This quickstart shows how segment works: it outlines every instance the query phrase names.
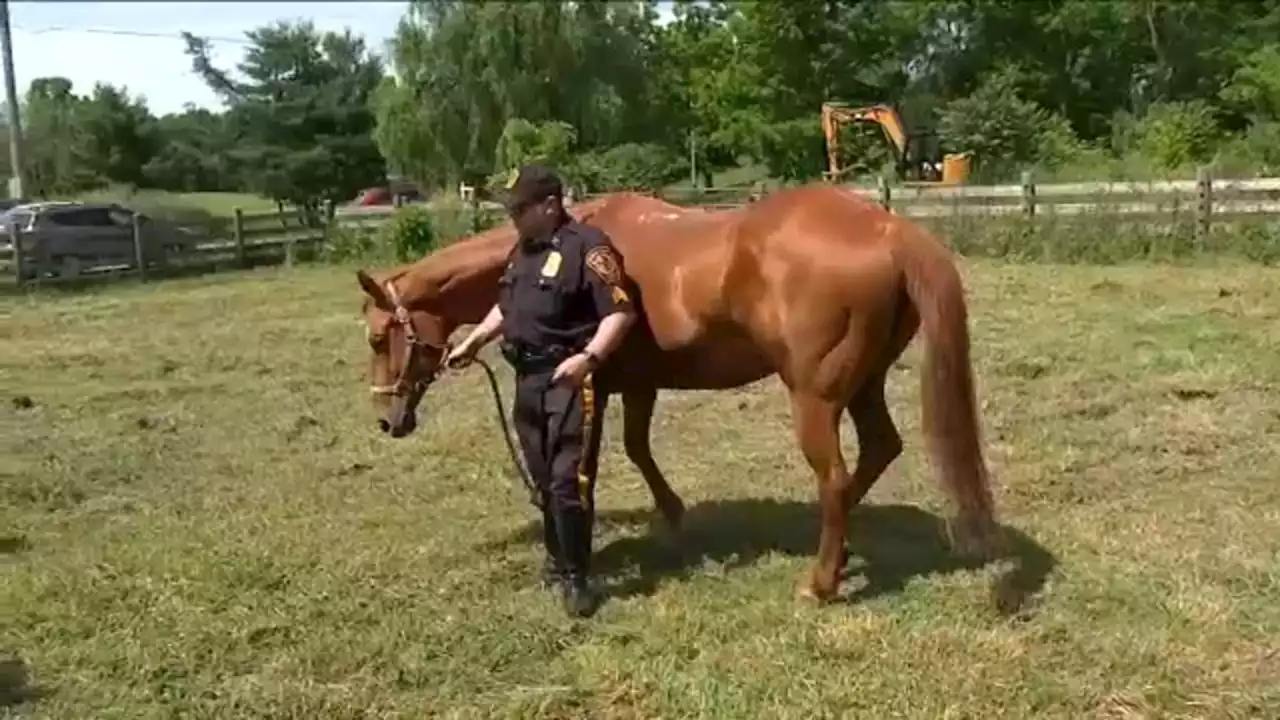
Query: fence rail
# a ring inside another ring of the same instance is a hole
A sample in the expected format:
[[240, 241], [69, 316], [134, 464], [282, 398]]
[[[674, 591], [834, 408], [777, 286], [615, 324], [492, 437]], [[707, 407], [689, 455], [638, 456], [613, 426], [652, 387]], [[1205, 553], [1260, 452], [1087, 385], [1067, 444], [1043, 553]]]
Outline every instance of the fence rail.
[[237, 210], [225, 229], [198, 226], [186, 227], [170, 223], [148, 226], [135, 215], [132, 226], [59, 229], [57, 234], [42, 230], [28, 232], [13, 226], [0, 239], [0, 265], [7, 266], [7, 274], [14, 275], [18, 283], [73, 280], [89, 276], [117, 277], [124, 274], [146, 276], [152, 272], [214, 266], [247, 267], [266, 259], [292, 263], [297, 255], [323, 242], [325, 228], [305, 222], [301, 214], [294, 212], [245, 213]]
[[[992, 186], [888, 185], [847, 187], [904, 216], [935, 219], [981, 216], [1002, 217], [1019, 216], [1034, 220], [1095, 214], [1114, 215], [1155, 224], [1192, 221], [1197, 235], [1207, 235], [1216, 222], [1232, 222], [1251, 217], [1280, 223], [1280, 178], [1214, 179], [1202, 170], [1196, 180], [1153, 182], [1105, 182], [1038, 184], [1026, 173], [1019, 184]], [[69, 262], [67, 257], [51, 257], [38, 234], [11, 229], [8, 238], [0, 237], [0, 261], [20, 283], [74, 278], [96, 274], [115, 276], [123, 272], [146, 277], [150, 272], [176, 268], [215, 267], [248, 267], [263, 262], [282, 262], [287, 265], [316, 255], [337, 228], [374, 230], [397, 210], [392, 206], [339, 209], [326, 223], [294, 211], [249, 214], [237, 210], [227, 229], [190, 232], [181, 236], [181, 242], [149, 242], [145, 227], [119, 228], [117, 241], [101, 244], [112, 249]], [[663, 193], [669, 201], [715, 209], [740, 207], [764, 196], [768, 188], [753, 186]], [[475, 214], [495, 213], [491, 203], [474, 203], [469, 208]]]

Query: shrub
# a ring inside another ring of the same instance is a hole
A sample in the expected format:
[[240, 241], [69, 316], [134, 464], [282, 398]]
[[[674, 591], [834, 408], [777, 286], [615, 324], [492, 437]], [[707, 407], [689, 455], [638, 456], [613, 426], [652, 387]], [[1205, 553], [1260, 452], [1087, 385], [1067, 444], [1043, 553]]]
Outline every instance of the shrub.
[[1251, 125], [1244, 136], [1234, 139], [1220, 147], [1214, 161], [1216, 174], [1221, 177], [1270, 177], [1280, 173], [1280, 122], [1272, 121], [1258, 121]]
[[435, 249], [439, 238], [435, 220], [426, 207], [419, 205], [409, 205], [397, 209], [377, 230], [374, 245], [398, 261], [403, 262], [419, 258]]
[[345, 227], [336, 225], [328, 229], [324, 245], [319, 252], [321, 261], [336, 263], [358, 261], [375, 265], [393, 263], [398, 259], [388, 246], [380, 244], [381, 234], [367, 227]]
[[1213, 154], [1221, 136], [1213, 107], [1200, 99], [1182, 102], [1159, 103], [1151, 106], [1146, 115], [1136, 122], [1132, 128], [1132, 148], [1161, 168], [1171, 170], [1207, 161]]
[[584, 191], [636, 190], [647, 192], [654, 192], [688, 175], [689, 169], [687, 160], [670, 149], [661, 145], [628, 143], [604, 150], [584, 154], [565, 169], [566, 180], [571, 185]]
[[512, 169], [527, 163], [536, 162], [562, 169], [570, 163], [571, 150], [577, 139], [576, 130], [569, 124], [557, 121], [536, 123], [520, 118], [511, 118], [506, 124], [495, 148], [495, 171], [487, 180], [487, 191], [492, 192], [503, 188]]
[[955, 152], [969, 151], [974, 153], [975, 180], [992, 182], [1016, 178], [1023, 167], [1037, 163], [1050, 168], [1064, 164], [1082, 148], [1065, 119], [1020, 96], [1017, 88], [1018, 76], [1016, 69], [1006, 69], [991, 76], [969, 96], [951, 101], [939, 113], [938, 135], [944, 146]]
[[437, 201], [429, 205], [410, 205], [396, 209], [392, 215], [374, 227], [351, 224], [343, 226], [340, 222], [330, 229], [321, 255], [326, 261], [337, 262], [359, 261], [385, 264], [411, 262], [453, 242], [470, 237], [506, 220], [501, 213], [482, 208], [476, 209], [455, 199]]

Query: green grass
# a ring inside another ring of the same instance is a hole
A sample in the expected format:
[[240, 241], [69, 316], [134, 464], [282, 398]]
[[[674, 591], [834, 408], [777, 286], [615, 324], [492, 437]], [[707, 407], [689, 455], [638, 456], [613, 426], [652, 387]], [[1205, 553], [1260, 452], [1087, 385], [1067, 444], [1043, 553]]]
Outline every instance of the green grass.
[[1229, 265], [1216, 268], [1020, 266], [981, 261], [967, 266], [985, 428], [1003, 517], [1048, 576], [1027, 612], [1011, 620], [993, 613], [988, 590], [1003, 568], [963, 569], [939, 545], [940, 497], [921, 453], [915, 347], [891, 380], [891, 400], [909, 449], [855, 514], [850, 602], [819, 610], [793, 601], [793, 582], [809, 567], [814, 541], [813, 481], [792, 441], [784, 398], [774, 380], [735, 392], [668, 394], [660, 404], [654, 446], [670, 480], [691, 505], [681, 561], [647, 530], [648, 492], [620, 452], [618, 407], [612, 407], [601, 480], [597, 560], [610, 601], [592, 621], [572, 624], [532, 581], [540, 560], [529, 509], [516, 492], [480, 371], [452, 377], [432, 390], [419, 434], [398, 443], [377, 435], [365, 395], [366, 352], [351, 269], [320, 267], [13, 299], [0, 312], [0, 568], [0, 651], [20, 657], [30, 677], [20, 693], [12, 660], [0, 680], [12, 711], [47, 718], [698, 717], [1266, 718], [1280, 708], [1280, 442], [1280, 284], [1275, 270]]
[[186, 210], [204, 212], [215, 217], [228, 218], [233, 217], [235, 208], [240, 208], [247, 213], [271, 212], [277, 209], [274, 201], [264, 197], [248, 193], [220, 192], [178, 193], [149, 190], [130, 191], [116, 188], [76, 196], [78, 200], [90, 202], [116, 202], [130, 206], [136, 206], [145, 212], [152, 208], [164, 208], [170, 210]]

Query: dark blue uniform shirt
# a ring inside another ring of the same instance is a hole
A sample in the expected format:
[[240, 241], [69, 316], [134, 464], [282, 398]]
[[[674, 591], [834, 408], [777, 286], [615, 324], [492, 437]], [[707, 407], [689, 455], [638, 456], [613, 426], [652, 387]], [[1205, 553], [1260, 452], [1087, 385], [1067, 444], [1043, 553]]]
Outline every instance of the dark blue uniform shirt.
[[534, 240], [520, 239], [510, 256], [507, 267], [500, 281], [499, 307], [503, 317], [502, 332], [505, 341], [519, 348], [535, 352], [555, 349], [581, 350], [594, 334], [601, 320], [612, 313], [633, 307], [627, 291], [622, 261], [607, 234], [594, 227], [569, 220], [548, 238]]

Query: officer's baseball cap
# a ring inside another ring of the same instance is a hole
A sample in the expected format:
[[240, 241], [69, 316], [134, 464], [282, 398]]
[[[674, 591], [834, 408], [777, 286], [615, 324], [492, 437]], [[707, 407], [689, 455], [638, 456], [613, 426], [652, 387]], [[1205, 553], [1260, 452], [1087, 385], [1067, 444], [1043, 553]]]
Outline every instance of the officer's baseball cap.
[[527, 207], [540, 202], [550, 197], [563, 197], [563, 184], [558, 174], [552, 168], [539, 164], [527, 164], [511, 172], [505, 189], [500, 195], [501, 202], [509, 210]]

